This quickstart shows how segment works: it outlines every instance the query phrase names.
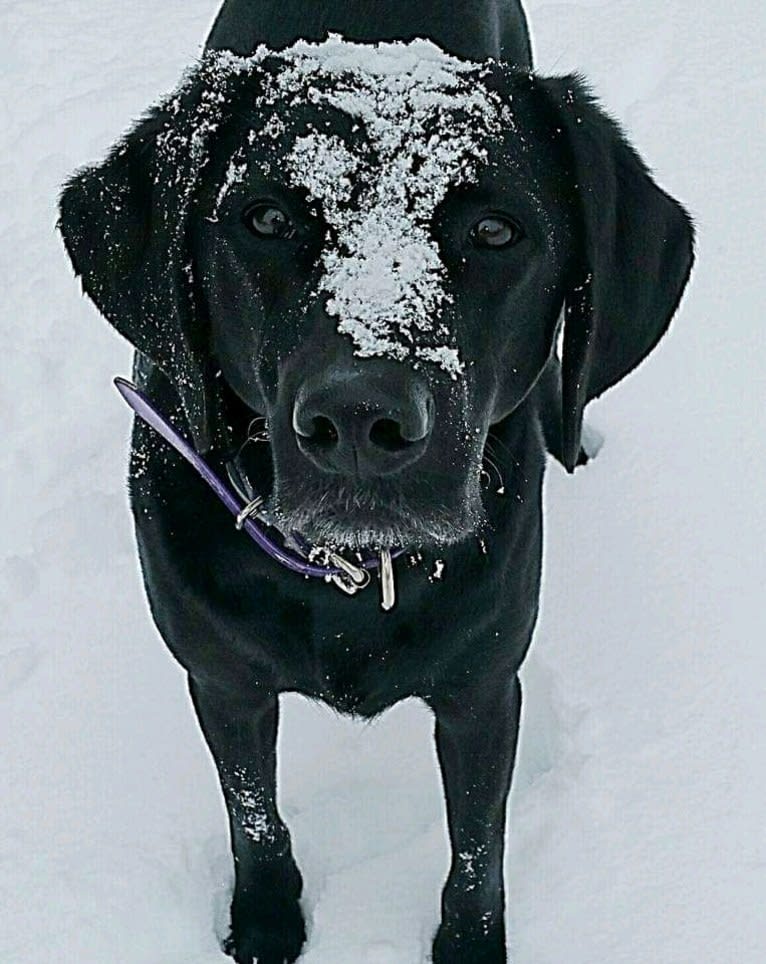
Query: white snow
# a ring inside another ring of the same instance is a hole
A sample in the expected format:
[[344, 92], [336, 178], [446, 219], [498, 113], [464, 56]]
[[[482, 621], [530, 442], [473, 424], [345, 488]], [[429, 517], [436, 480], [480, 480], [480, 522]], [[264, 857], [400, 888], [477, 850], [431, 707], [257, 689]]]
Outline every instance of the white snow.
[[433, 570], [429, 578], [431, 582], [442, 580], [444, 572], [445, 566], [444, 560], [440, 559], [435, 559], [433, 566]]
[[[305, 189], [310, 199], [318, 203], [331, 232], [322, 254], [323, 275], [316, 294], [327, 293], [327, 311], [338, 318], [338, 332], [350, 336], [359, 357], [384, 356], [414, 364], [435, 363], [457, 381], [464, 368], [445, 319], [450, 299], [446, 286], [446, 270], [430, 228], [434, 214], [449, 190], [474, 180], [486, 158], [489, 141], [514, 125], [512, 108], [484, 85], [485, 67], [449, 56], [432, 43], [424, 41], [360, 45], [333, 35], [320, 44], [299, 43], [278, 53], [262, 45], [248, 58], [225, 51], [208, 52], [186, 71], [168, 102], [175, 116], [173, 124], [160, 134], [157, 141], [186, 198], [209, 159], [209, 141], [218, 129], [227, 103], [226, 84], [230, 78], [258, 74], [258, 93], [254, 103], [260, 113], [273, 112], [265, 124], [247, 134], [249, 146], [260, 139], [269, 149], [286, 127], [280, 113], [330, 107], [350, 117], [361, 133], [351, 144], [308, 123], [308, 134], [296, 137], [285, 156], [269, 158], [263, 151], [257, 159], [263, 173], [286, 172], [291, 185]], [[246, 176], [249, 164], [241, 144], [232, 155], [220, 185], [212, 221], [231, 187]], [[199, 72], [207, 83], [199, 104], [188, 110], [179, 124], [183, 93]]]
[[234, 773], [232, 792], [236, 800], [240, 824], [245, 835], [257, 842], [275, 841], [273, 823], [269, 817], [262, 787], [252, 777], [245, 768], [238, 768]]
[[[277, 54], [262, 45], [251, 57], [234, 57], [226, 52], [209, 54], [202, 63], [218, 77], [261, 71], [264, 90], [256, 100], [260, 111], [273, 107], [275, 116], [248, 140], [271, 140], [280, 133], [279, 109], [329, 106], [351, 117], [364, 133], [349, 144], [336, 135], [314, 129], [296, 139], [283, 163], [293, 186], [305, 188], [310, 199], [318, 203], [336, 241], [322, 253], [324, 272], [318, 289], [328, 295], [327, 311], [338, 318], [338, 331], [351, 337], [359, 357], [377, 356], [437, 364], [456, 380], [464, 369], [443, 318], [448, 302], [445, 268], [429, 228], [433, 215], [449, 189], [473, 180], [486, 156], [488, 141], [499, 132], [501, 123], [513, 124], [511, 109], [481, 83], [481, 67], [449, 56], [432, 43], [423, 41], [360, 46], [334, 35], [318, 45], [301, 42]], [[213, 95], [199, 113], [201, 137], [217, 122], [209, 116], [218, 107]], [[231, 171], [247, 170], [236, 154], [219, 190], [219, 203], [233, 183]], [[261, 66], [268, 57], [281, 63], [276, 74], [263, 73]]]
[[[593, 408], [606, 441], [597, 461], [571, 479], [553, 467], [547, 485], [545, 587], [539, 632], [524, 674], [526, 700], [522, 746], [508, 822], [509, 921], [515, 964], [761, 964], [765, 959], [766, 651], [763, 614], [766, 460], [763, 234], [763, 5], [753, 0], [730, 4], [618, 0], [529, 3], [540, 70], [582, 69], [646, 155], [664, 186], [689, 205], [700, 226], [699, 265], [672, 334], [648, 363]], [[2, 6], [2, 221], [4, 361], [1, 378], [3, 533], [0, 568], [4, 633], [0, 642], [0, 961], [21, 964], [52, 960], [82, 964], [225, 964], [217, 942], [224, 932], [231, 875], [224, 810], [179, 671], [153, 629], [143, 600], [124, 485], [129, 417], [108, 383], [112, 373], [129, 371], [130, 352], [79, 293], [54, 228], [56, 188], [72, 169], [100, 155], [196, 55], [214, 11], [208, 0], [73, 0], [66, 4], [15, 0]], [[410, 702], [365, 728], [295, 698], [285, 699], [280, 760], [282, 807], [306, 881], [309, 934], [305, 964], [406, 964], [425, 961], [447, 864], [443, 809], [427, 711]]]
[[248, 166], [244, 158], [241, 153], [237, 153], [230, 161], [227, 167], [223, 182], [216, 197], [216, 214], [221, 203], [233, 186], [243, 181], [247, 173]]
[[446, 344], [423, 344], [424, 336], [450, 339], [447, 326], [440, 319], [448, 302], [445, 270], [428, 226], [448, 190], [473, 179], [485, 155], [488, 138], [498, 131], [504, 112], [500, 99], [481, 84], [476, 65], [448, 56], [432, 43], [358, 45], [333, 36], [320, 45], [300, 42], [280, 55], [287, 68], [276, 76], [274, 85], [280, 98], [290, 95], [291, 103], [329, 104], [362, 125], [367, 138], [355, 140], [352, 151], [340, 138], [316, 131], [297, 142], [287, 161], [292, 183], [306, 188], [311, 199], [320, 202], [324, 217], [336, 233], [337, 243], [323, 254], [325, 273], [319, 287], [330, 295], [326, 308], [339, 319], [338, 331], [351, 336], [359, 357], [382, 356], [435, 363], [456, 379], [464, 370], [457, 349]]

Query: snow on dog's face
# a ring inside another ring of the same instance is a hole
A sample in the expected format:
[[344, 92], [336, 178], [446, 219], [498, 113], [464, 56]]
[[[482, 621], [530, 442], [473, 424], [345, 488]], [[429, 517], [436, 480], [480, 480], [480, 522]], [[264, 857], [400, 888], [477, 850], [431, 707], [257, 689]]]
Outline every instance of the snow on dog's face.
[[[458, 61], [425, 41], [369, 47], [333, 39], [319, 45], [300, 43], [278, 55], [263, 49], [248, 59], [216, 53], [203, 66], [209, 80], [191, 136], [174, 126], [160, 145], [171, 161], [182, 151], [199, 155], [188, 193], [195, 195], [194, 262], [211, 322], [214, 355], [236, 396], [269, 421], [274, 467], [273, 511], [282, 524], [323, 542], [357, 545], [455, 541], [480, 527], [483, 512], [479, 482], [488, 425], [518, 405], [547, 360], [561, 304], [557, 233], [533, 170], [536, 153], [521, 133], [501, 70]], [[364, 422], [359, 440], [347, 418], [349, 408]], [[514, 284], [519, 302], [519, 317], [508, 318]], [[509, 349], [522, 355], [506, 368], [501, 358]]]
[[[250, 162], [269, 170], [263, 161], [287, 127], [286, 110], [313, 108], [316, 121], [307, 123], [305, 132], [289, 138], [278, 160], [291, 186], [305, 191], [309, 201], [316, 202], [333, 234], [333, 243], [325, 247], [321, 259], [323, 271], [318, 290], [328, 295], [327, 311], [338, 319], [338, 332], [352, 337], [356, 355], [435, 363], [456, 379], [463, 367], [442, 315], [447, 296], [445, 268], [431, 228], [434, 213], [449, 191], [474, 179], [487, 154], [487, 141], [500, 131], [504, 109], [499, 97], [474, 81], [475, 66], [444, 55], [430, 43], [368, 47], [334, 39], [319, 45], [300, 43], [277, 57], [284, 67], [267, 78], [256, 105], [267, 119], [231, 159], [217, 198], [222, 200], [233, 182], [246, 179]], [[344, 138], [323, 128], [322, 108], [343, 114], [354, 123], [355, 138]], [[255, 159], [248, 148], [258, 142], [263, 152]]]

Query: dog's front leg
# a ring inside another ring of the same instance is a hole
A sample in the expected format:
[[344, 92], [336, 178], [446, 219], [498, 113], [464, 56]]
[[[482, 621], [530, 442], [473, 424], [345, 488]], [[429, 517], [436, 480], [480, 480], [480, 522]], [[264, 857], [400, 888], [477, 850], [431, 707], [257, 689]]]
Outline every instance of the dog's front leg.
[[430, 701], [436, 717], [435, 736], [445, 792], [452, 856], [450, 872], [442, 895], [442, 919], [433, 944], [433, 964], [504, 964], [507, 960], [505, 936], [503, 862], [506, 806], [516, 749], [522, 692], [516, 676], [501, 681], [488, 679], [486, 683], [454, 697]]
[[235, 699], [215, 687], [190, 679], [190, 689], [201, 727], [217, 767], [229, 815], [235, 870], [235, 885], [231, 908], [231, 934], [225, 950], [240, 964], [289, 964], [297, 959], [305, 939], [305, 925], [299, 902], [303, 881], [292, 854], [289, 833], [276, 808], [276, 743], [278, 719], [278, 698], [272, 690], [260, 693], [245, 701]]

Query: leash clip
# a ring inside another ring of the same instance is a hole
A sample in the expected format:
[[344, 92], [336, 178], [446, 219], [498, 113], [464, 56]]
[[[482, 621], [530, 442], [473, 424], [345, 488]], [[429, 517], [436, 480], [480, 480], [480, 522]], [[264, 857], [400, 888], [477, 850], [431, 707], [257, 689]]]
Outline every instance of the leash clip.
[[349, 596], [353, 596], [368, 586], [371, 580], [369, 571], [350, 562], [338, 553], [330, 551], [327, 556], [331, 564], [343, 572], [331, 575], [331, 580], [335, 586]]

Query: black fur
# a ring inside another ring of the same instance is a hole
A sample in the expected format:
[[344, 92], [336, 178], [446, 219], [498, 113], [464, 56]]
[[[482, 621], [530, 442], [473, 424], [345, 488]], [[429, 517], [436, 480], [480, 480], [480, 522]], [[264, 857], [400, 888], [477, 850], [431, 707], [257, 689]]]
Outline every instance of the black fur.
[[[449, 319], [469, 366], [459, 413], [451, 380], [440, 372], [415, 373], [386, 359], [357, 360], [320, 299], [307, 296], [324, 239], [321, 213], [311, 218], [285, 190], [278, 199], [304, 225], [299, 242], [257, 242], [241, 225], [241, 211], [252, 198], [280, 191], [279, 185], [250, 181], [234, 190], [217, 220], [209, 220], [222, 170], [252, 119], [259, 74], [222, 81], [208, 61], [120, 143], [103, 163], [76, 174], [61, 196], [61, 232], [88, 295], [138, 350], [136, 375], [157, 404], [176, 418], [219, 471], [256, 416], [268, 416], [271, 446], [248, 446], [243, 457], [250, 477], [313, 536], [343, 524], [351, 531], [378, 531], [382, 543], [411, 535], [411, 559], [398, 563], [398, 605], [383, 615], [374, 588], [351, 600], [321, 583], [304, 581], [259, 553], [187, 465], [136, 423], [130, 487], [142, 568], [155, 622], [172, 652], [188, 672], [193, 702], [220, 775], [230, 817], [236, 876], [229, 951], [239, 963], [296, 961], [306, 935], [299, 903], [301, 880], [275, 800], [275, 747], [279, 693], [296, 691], [367, 718], [412, 695], [425, 700], [434, 711], [453, 853], [432, 959], [438, 964], [499, 964], [506, 961], [502, 862], [505, 804], [512, 774], [521, 697], [517, 676], [535, 626], [540, 588], [542, 482], [547, 449], [571, 471], [581, 459], [580, 436], [584, 405], [632, 370], [662, 337], [677, 306], [692, 264], [692, 225], [682, 208], [654, 184], [640, 159], [576, 77], [545, 79], [531, 75], [524, 15], [517, 2], [469, 4], [459, 32], [452, 4], [262, 2], [255, 19], [250, 4], [226, 3], [209, 42], [248, 53], [260, 40], [280, 48], [299, 36], [319, 38], [328, 27], [360, 41], [427, 35], [462, 56], [504, 58], [484, 81], [513, 107], [521, 131], [501, 137], [478, 184], [446, 199], [434, 223], [454, 302]], [[344, 393], [349, 382], [374, 396], [378, 418], [428, 399], [427, 444], [391, 474], [379, 459], [365, 477], [309, 457], [291, 427], [297, 403], [316, 384]], [[476, 251], [467, 240], [468, 229], [483, 212], [508, 211], [524, 222], [527, 238], [509, 251]], [[225, 105], [224, 122], [207, 132], [205, 163], [187, 149], [199, 106], [212, 93]], [[492, 481], [482, 490], [474, 482], [477, 450]], [[553, 348], [565, 308], [563, 366]], [[329, 118], [340, 137], [354, 137], [341, 115]], [[458, 414], [479, 439], [460, 440]], [[306, 121], [284, 109], [289, 124]]]

